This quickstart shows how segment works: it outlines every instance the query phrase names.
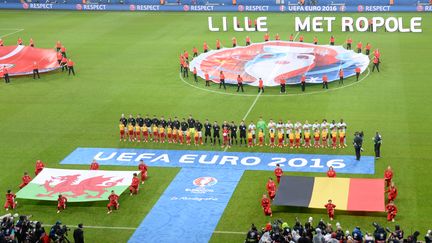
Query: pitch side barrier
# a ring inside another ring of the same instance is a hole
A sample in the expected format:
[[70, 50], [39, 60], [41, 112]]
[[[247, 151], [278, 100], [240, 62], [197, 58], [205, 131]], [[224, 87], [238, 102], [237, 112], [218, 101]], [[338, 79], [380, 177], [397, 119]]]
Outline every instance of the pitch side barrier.
[[200, 5], [158, 5], [116, 4], [67, 4], [33, 3], [0, 3], [0, 9], [36, 10], [64, 10], [87, 11], [129, 11], [162, 12], [284, 12], [288, 13], [293, 12], [432, 12], [432, 5], [404, 6], [387, 6], [369, 5], [347, 6], [342, 5], [338, 6], [332, 6], [328, 5], [322, 6], [297, 6], [275, 5], [240, 5], [236, 6]]

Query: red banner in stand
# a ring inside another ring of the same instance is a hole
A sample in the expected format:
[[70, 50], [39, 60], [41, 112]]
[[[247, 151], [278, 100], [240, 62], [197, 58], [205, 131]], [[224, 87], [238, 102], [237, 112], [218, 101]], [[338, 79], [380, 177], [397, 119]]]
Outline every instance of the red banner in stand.
[[3, 69], [6, 65], [10, 76], [25, 75], [32, 74], [34, 61], [38, 63], [39, 72], [48, 72], [60, 68], [60, 66], [57, 61], [56, 51], [53, 49], [47, 49], [37, 48], [26, 46], [19, 45], [17, 46], [0, 46], [0, 77], [3, 77]]

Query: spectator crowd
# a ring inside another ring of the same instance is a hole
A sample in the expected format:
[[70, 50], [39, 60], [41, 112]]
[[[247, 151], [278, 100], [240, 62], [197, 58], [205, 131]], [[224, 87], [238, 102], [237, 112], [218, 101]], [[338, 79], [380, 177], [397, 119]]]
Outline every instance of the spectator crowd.
[[303, 225], [297, 217], [292, 226], [280, 219], [267, 223], [260, 231], [253, 223], [247, 234], [244, 242], [249, 243], [336, 243], [383, 243], [387, 242], [392, 243], [416, 243], [422, 241], [428, 243], [432, 243], [432, 231], [428, 230], [426, 234], [422, 237], [420, 232], [416, 231], [407, 236], [404, 231], [399, 225], [395, 225], [394, 229], [386, 228], [374, 222], [371, 225], [370, 231], [366, 231], [357, 226], [353, 227], [351, 232], [349, 227], [344, 229], [339, 222], [334, 225], [327, 223], [322, 219], [316, 224], [311, 216], [309, 218]]

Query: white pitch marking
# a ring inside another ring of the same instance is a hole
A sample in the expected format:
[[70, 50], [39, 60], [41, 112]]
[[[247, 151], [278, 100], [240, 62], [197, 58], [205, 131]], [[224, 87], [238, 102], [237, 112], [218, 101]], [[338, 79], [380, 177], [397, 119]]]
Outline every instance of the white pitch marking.
[[[135, 230], [138, 228], [136, 227], [130, 227], [112, 226], [93, 226], [85, 225], [84, 223], [83, 227], [84, 229], [88, 228], [89, 229], [101, 229], [120, 230]], [[212, 233], [219, 234], [247, 234], [244, 232], [226, 231], [215, 231]], [[77, 224], [75, 225], [70, 225], [69, 223], [68, 227], [71, 228], [78, 228]], [[43, 224], [44, 227], [51, 227], [52, 225], [47, 224]]]
[[[18, 33], [22, 31], [24, 31], [24, 29], [13, 29], [16, 30], [12, 32], [4, 35], [0, 36], [0, 38], [3, 38], [14, 34]], [[5, 30], [7, 29], [2, 29]], [[12, 30], [11, 28], [10, 30]]]
[[[359, 83], [365, 79], [370, 75], [370, 68], [368, 68], [368, 71], [366, 75], [358, 81], [354, 81], [353, 83], [339, 87], [338, 87], [331, 89], [327, 89], [323, 91], [317, 91], [301, 93], [291, 94], [282, 94], [284, 95], [278, 94], [265, 94], [261, 96], [266, 97], [288, 97], [297, 96], [310, 95], [323, 93], [330, 92], [341, 89], [349, 87]], [[183, 79], [181, 72], [179, 75], [181, 80], [186, 84], [194, 88], [207, 92], [219, 94], [223, 95], [240, 96], [245, 96], [243, 97], [251, 96], [255, 96], [257, 95], [251, 94], [241, 94], [233, 93], [223, 92], [212, 90], [211, 90], [196, 86], [190, 83]]]

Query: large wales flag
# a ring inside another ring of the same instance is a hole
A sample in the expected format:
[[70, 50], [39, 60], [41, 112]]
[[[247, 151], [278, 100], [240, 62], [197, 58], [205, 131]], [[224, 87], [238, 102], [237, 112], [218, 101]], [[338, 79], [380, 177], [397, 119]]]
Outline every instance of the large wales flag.
[[115, 171], [93, 170], [76, 170], [58, 169], [44, 168], [42, 172], [37, 175], [31, 182], [17, 193], [17, 198], [52, 201], [57, 200], [59, 193], [67, 197], [69, 202], [74, 202], [95, 201], [108, 200], [108, 197], [112, 189], [119, 195], [128, 188], [132, 181], [133, 173], [139, 173], [139, 171]]

